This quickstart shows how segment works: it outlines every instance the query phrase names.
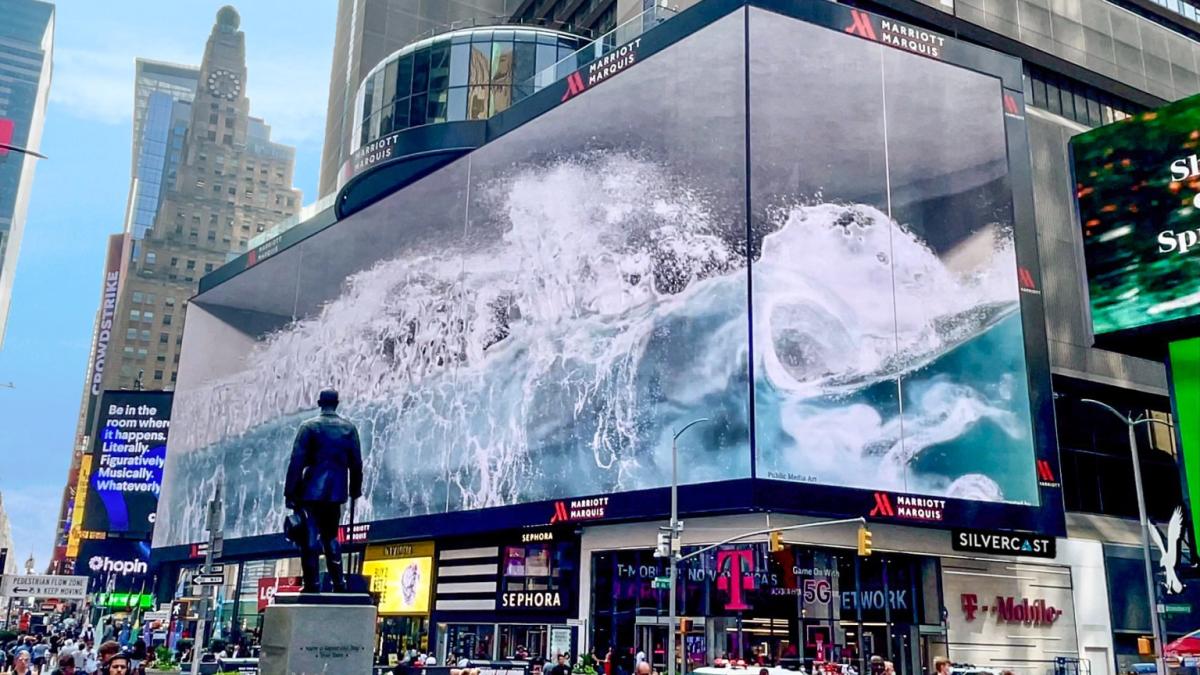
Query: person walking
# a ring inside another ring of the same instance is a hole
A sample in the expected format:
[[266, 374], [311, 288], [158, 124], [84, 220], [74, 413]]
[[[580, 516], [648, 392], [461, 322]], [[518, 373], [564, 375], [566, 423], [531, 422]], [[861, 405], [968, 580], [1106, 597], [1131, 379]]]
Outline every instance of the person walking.
[[36, 673], [40, 675], [47, 663], [47, 656], [49, 649], [49, 645], [44, 638], [34, 643], [31, 650], [32, 661], [32, 665]]
[[50, 675], [77, 675], [74, 656], [73, 654], [60, 654], [58, 660], [57, 667]]

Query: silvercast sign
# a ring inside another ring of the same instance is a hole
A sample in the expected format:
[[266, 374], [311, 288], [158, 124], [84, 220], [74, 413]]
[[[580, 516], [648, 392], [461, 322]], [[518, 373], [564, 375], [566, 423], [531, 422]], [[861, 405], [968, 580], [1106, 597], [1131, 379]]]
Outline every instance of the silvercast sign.
[[953, 529], [952, 534], [952, 546], [954, 551], [960, 551], [1047, 558], [1054, 558], [1056, 554], [1056, 539], [1052, 536], [1030, 533]]

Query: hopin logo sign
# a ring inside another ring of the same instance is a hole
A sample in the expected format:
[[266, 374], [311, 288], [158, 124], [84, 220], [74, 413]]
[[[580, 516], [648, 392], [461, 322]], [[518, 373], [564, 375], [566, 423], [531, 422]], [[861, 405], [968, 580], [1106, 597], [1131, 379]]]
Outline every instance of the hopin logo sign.
[[88, 564], [89, 568], [95, 572], [111, 572], [123, 575], [134, 574], [144, 574], [148, 572], [148, 566], [146, 562], [141, 560], [115, 560], [106, 556], [101, 556], [97, 555], [90, 558]]

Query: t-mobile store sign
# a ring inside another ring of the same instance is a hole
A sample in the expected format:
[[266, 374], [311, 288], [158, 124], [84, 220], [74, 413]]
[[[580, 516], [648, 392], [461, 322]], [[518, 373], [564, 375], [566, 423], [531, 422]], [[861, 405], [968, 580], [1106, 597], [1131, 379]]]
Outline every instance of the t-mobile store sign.
[[[1078, 650], [1074, 612], [1072, 578], [1070, 568], [1039, 563], [944, 559], [942, 569], [944, 605], [947, 611], [947, 639], [954, 646], [951, 656], [955, 661], [1003, 663], [1019, 658], [1024, 662], [1044, 662]], [[1031, 638], [1013, 641], [1017, 634]]]

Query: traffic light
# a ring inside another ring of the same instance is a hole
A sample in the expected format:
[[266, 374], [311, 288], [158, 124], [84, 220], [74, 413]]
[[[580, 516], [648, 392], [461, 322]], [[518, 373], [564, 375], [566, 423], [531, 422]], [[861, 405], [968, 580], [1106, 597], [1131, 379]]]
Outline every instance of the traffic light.
[[860, 525], [858, 529], [857, 540], [857, 552], [859, 556], [870, 556], [872, 552], [872, 534], [864, 525]]
[[1154, 638], [1147, 636], [1141, 636], [1137, 638], [1138, 655], [1143, 656], [1147, 656], [1154, 655], [1156, 651], [1154, 647]]
[[654, 557], [659, 558], [669, 558], [671, 555], [671, 533], [669, 529], [665, 528], [660, 528], [657, 537], [657, 542]]
[[783, 551], [785, 547], [782, 538], [783, 534], [782, 531], [776, 530], [769, 533], [769, 551], [773, 553]]
[[679, 622], [679, 632], [685, 635], [691, 631], [692, 627], [692, 620], [687, 617], [680, 617]]

